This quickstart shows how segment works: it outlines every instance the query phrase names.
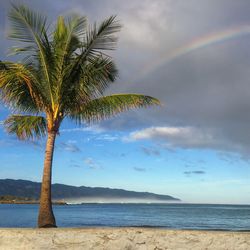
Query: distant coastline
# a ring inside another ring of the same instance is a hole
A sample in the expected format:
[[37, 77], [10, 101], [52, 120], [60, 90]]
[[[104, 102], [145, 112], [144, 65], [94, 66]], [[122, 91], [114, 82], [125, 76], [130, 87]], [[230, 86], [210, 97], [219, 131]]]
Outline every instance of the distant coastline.
[[[181, 202], [181, 200], [175, 197], [169, 195], [163, 194], [157, 194], [148, 192], [144, 192], [130, 191], [121, 189], [98, 187], [74, 186], [62, 184], [52, 184], [52, 196], [55, 201], [65, 201], [68, 203], [73, 203], [100, 202], [119, 202], [127, 202], [127, 201], [135, 203], [140, 202], [144, 203], [151, 202]], [[29, 197], [33, 201], [38, 201], [40, 196], [41, 188], [41, 183], [24, 180], [4, 179], [0, 179], [0, 196]], [[31, 200], [24, 199], [25, 203]]]
[[[0, 204], [25, 204], [23, 205], [28, 204], [39, 204], [39, 201], [0, 201]], [[54, 205], [69, 205], [65, 202], [56, 201], [51, 203]]]
[[[22, 197], [7, 195], [5, 196], [0, 196], [0, 204], [39, 204], [39, 200], [37, 200], [27, 197]], [[63, 201], [52, 201], [53, 205], [67, 205], [67, 203]]]

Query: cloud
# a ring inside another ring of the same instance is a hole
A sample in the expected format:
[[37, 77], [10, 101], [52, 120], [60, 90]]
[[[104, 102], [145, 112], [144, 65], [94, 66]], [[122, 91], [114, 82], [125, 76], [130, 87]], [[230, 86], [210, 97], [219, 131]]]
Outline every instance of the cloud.
[[237, 164], [240, 162], [238, 161], [245, 160], [249, 161], [250, 159], [250, 158], [246, 156], [245, 155], [243, 159], [243, 157], [239, 157], [239, 155], [231, 154], [230, 154], [226, 152], [218, 152], [218, 154], [217, 154], [220, 160], [224, 161], [229, 164]]
[[15, 144], [15, 142], [13, 140], [7, 139], [0, 139], [0, 147], [6, 148], [5, 147], [16, 145]]
[[197, 175], [202, 175], [206, 174], [206, 172], [202, 170], [197, 170], [195, 171], [184, 171], [183, 173], [186, 175], [194, 175], [192, 174]]
[[100, 126], [95, 125], [97, 126], [84, 127], [82, 128], [77, 128], [61, 129], [60, 132], [65, 133], [83, 132], [88, 132], [92, 134], [87, 138], [84, 139], [87, 141], [93, 141], [91, 140], [98, 141], [107, 141], [112, 142], [120, 139], [120, 136], [117, 134], [104, 133], [105, 131], [105, 129], [100, 127]]
[[70, 167], [75, 168], [80, 168], [82, 167], [78, 164], [71, 164]]
[[[122, 16], [126, 21], [126, 23], [124, 23], [124, 27], [121, 33], [121, 38], [124, 42], [137, 46], [141, 49], [141, 46], [148, 49], [157, 47], [163, 41], [154, 38], [162, 32], [167, 32], [171, 25], [170, 18], [170, 11], [171, 6], [167, 3], [163, 1], [156, 1], [144, 0], [143, 4], [139, 1], [134, 1], [130, 3], [130, 9], [126, 6], [121, 5], [123, 9]], [[159, 15], [161, 17], [159, 20]]]
[[199, 161], [198, 159], [198, 164], [203, 164], [203, 165], [207, 163], [205, 160], [200, 159]]
[[194, 166], [189, 164], [185, 164], [185, 168], [193, 168]]
[[[250, 63], [249, 58], [245, 55], [249, 42], [249, 36], [235, 38], [234, 40], [227, 40], [190, 53], [166, 64], [163, 63], [150, 74], [144, 73], [161, 58], [165, 57], [177, 48], [211, 34], [225, 30], [231, 27], [241, 27], [242, 23], [250, 23], [250, 18], [246, 11], [250, 6], [250, 2], [244, 1], [237, 2], [231, 1], [191, 1], [186, 2], [168, 1], [162, 9], [167, 7], [171, 10], [168, 16], [172, 27], [166, 26], [165, 33], [156, 29], [157, 37], [157, 46], [146, 49], [151, 44], [143, 41], [150, 41], [150, 39], [141, 39], [142, 48], [137, 51], [136, 65], [132, 65], [123, 76], [122, 82], [129, 82], [115, 86], [114, 91], [140, 92], [152, 95], [160, 99], [164, 106], [160, 108], [141, 110], [125, 114], [102, 124], [106, 129], [137, 130], [143, 127], [167, 127], [181, 129], [178, 134], [192, 133], [187, 128], [198, 133], [187, 139], [183, 137], [179, 142], [171, 136], [171, 143], [172, 148], [176, 147], [228, 151], [246, 156], [250, 154], [250, 134], [248, 133], [250, 121], [250, 117], [247, 115], [250, 109], [249, 72]], [[127, 51], [127, 57], [121, 61], [122, 68], [129, 61], [133, 61], [134, 54]], [[130, 21], [139, 23], [139, 19], [144, 19], [136, 12], [137, 16]], [[143, 27], [148, 30], [148, 23], [146, 19]], [[166, 20], [159, 10], [160, 19]], [[131, 34], [129, 38], [132, 42], [135, 35]], [[137, 75], [134, 79], [130, 81], [132, 75]], [[142, 12], [146, 15], [145, 5]], [[163, 1], [157, 1], [161, 7]], [[132, 44], [137, 47], [137, 41]], [[140, 76], [142, 71], [144, 77]], [[135, 1], [135, 5], [140, 3]], [[161, 43], [166, 43], [163, 47]], [[161, 140], [158, 136], [157, 140]]]
[[44, 141], [40, 141], [34, 140], [36, 141], [26, 141], [27, 144], [31, 145], [31, 146], [36, 148], [40, 150], [42, 149], [43, 151], [45, 148], [45, 142]]
[[150, 127], [144, 129], [133, 132], [130, 133], [128, 137], [124, 137], [123, 140], [129, 142], [133, 141], [146, 140], [153, 140], [160, 141], [165, 143], [164, 145], [168, 147], [195, 148], [209, 148], [210, 146], [214, 146], [217, 142], [209, 132], [203, 131], [199, 129], [190, 127]]
[[94, 159], [89, 157], [90, 158], [86, 158], [85, 157], [84, 162], [90, 169], [98, 169], [102, 168], [100, 164], [95, 161]]
[[64, 133], [79, 132], [87, 132], [98, 133], [96, 134], [103, 132], [104, 130], [104, 129], [98, 126], [89, 126], [91, 127], [73, 128], [65, 129], [61, 129], [60, 132]]
[[179, 148], [186, 149], [207, 149], [216, 150], [219, 152], [235, 153], [239, 153], [242, 155], [241, 159], [244, 159], [243, 156], [247, 159], [249, 158], [249, 150], [244, 147], [238, 143], [229, 142], [228, 138], [223, 138], [218, 135], [216, 130], [207, 129], [194, 127], [151, 127], [143, 129], [132, 132], [126, 137], [123, 138], [123, 141], [128, 142], [143, 140], [151, 140], [157, 142], [162, 148], [171, 149]]
[[149, 156], [160, 156], [160, 151], [157, 149], [150, 147], [144, 147], [144, 146], [141, 148], [144, 153]]
[[66, 151], [72, 152], [74, 153], [82, 151], [80, 149], [76, 144], [78, 142], [70, 140], [66, 142], [62, 142], [60, 145], [61, 148]]
[[107, 141], [112, 142], [117, 140], [121, 138], [117, 135], [106, 134], [102, 134], [100, 135], [99, 135], [95, 137], [94, 136], [94, 140], [103, 141]]
[[138, 172], [146, 172], [146, 168], [138, 167], [134, 167], [133, 169]]

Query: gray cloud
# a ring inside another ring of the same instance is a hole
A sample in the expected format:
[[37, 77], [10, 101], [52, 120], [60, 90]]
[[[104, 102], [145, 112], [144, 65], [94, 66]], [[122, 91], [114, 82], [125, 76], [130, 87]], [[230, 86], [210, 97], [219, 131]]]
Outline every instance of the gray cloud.
[[14, 140], [6, 139], [0, 139], [0, 147], [5, 148], [6, 147], [15, 145], [15, 144]]
[[66, 142], [62, 142], [60, 145], [60, 149], [61, 148], [66, 151], [72, 152], [74, 153], [79, 152], [81, 151], [79, 147], [76, 145], [76, 141], [72, 141], [70, 140]]
[[206, 172], [202, 170], [197, 170], [195, 171], [184, 171], [183, 173], [186, 175], [194, 175], [192, 174], [197, 175], [202, 175], [206, 174]]
[[185, 164], [185, 168], [193, 168], [194, 166], [189, 164]]
[[25, 142], [29, 144], [27, 145], [31, 145], [34, 149], [35, 148], [39, 150], [44, 150], [45, 148], [45, 142], [43, 141], [27, 141]]
[[138, 167], [134, 167], [133, 169], [138, 172], [146, 172], [146, 168]]
[[[198, 50], [179, 58], [172, 62], [161, 66], [154, 71], [144, 77], [139, 80], [128, 87], [123, 85], [123, 89], [129, 90], [140, 93], [143, 85], [143, 92], [158, 97], [165, 106], [161, 108], [132, 112], [103, 125], [107, 127], [138, 129], [138, 127], [166, 126], [171, 127], [190, 127], [199, 132], [197, 139], [197, 134], [193, 134], [193, 138], [176, 141], [171, 146], [180, 146], [184, 148], [206, 148], [234, 152], [245, 156], [249, 155], [250, 137], [248, 130], [250, 119], [248, 114], [250, 109], [249, 70], [250, 65], [249, 56], [246, 56], [245, 52], [249, 43], [249, 36], [228, 41]], [[184, 24], [181, 16], [180, 23], [176, 19], [176, 27], [177, 39], [183, 43], [193, 40], [197, 37], [217, 31], [227, 29], [231, 24], [234, 28], [244, 23], [249, 23], [250, 19], [244, 9], [250, 2], [240, 1], [235, 2], [229, 1], [206, 2], [203, 10], [200, 4], [204, 4], [204, 0], [198, 3], [199, 10], [193, 5], [194, 1], [187, 1], [190, 6], [189, 11], [196, 10], [199, 16], [188, 13], [189, 17], [185, 16], [188, 22]], [[179, 37], [178, 29], [182, 29], [185, 37]], [[158, 48], [162, 55], [166, 55], [162, 48]], [[234, 7], [239, 15], [233, 14]], [[153, 58], [152, 64], [158, 60]], [[171, 42], [165, 46], [172, 46]], [[185, 30], [190, 33], [185, 35]], [[211, 16], [216, 18], [211, 20]], [[200, 21], [195, 23], [195, 19]]]
[[80, 168], [82, 167], [78, 164], [71, 164], [70, 167], [75, 168]]
[[218, 152], [218, 154], [217, 154], [220, 160], [224, 161], [229, 164], [237, 164], [240, 163], [238, 162], [242, 160], [249, 161], [250, 159], [247, 155], [246, 155], [239, 157], [239, 156], [234, 154], [230, 154], [226, 152]]
[[143, 147], [141, 148], [144, 153], [149, 156], [159, 156], [160, 155], [160, 151], [157, 149], [150, 147]]

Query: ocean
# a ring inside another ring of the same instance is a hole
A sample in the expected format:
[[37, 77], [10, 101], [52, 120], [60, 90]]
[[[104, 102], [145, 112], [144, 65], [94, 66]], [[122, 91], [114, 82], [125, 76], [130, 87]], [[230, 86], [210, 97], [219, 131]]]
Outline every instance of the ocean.
[[[81, 205], [57, 205], [53, 207], [57, 222], [57, 227], [150, 227], [174, 229], [225, 230], [234, 231], [250, 231], [250, 205], [224, 205], [190, 204], [83, 204]], [[31, 227], [36, 227], [37, 216], [38, 212], [38, 205], [0, 204], [0, 227], [18, 227], [22, 228]]]

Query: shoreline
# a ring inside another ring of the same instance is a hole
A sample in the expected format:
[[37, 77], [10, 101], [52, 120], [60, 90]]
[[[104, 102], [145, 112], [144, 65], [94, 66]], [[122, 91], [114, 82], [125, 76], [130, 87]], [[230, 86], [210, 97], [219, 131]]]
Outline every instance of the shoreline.
[[250, 249], [250, 232], [202, 230], [181, 230], [149, 228], [144, 228], [140, 227], [136, 228], [127, 227], [113, 228], [109, 227], [105, 228], [95, 228], [56, 228], [49, 229], [27, 228], [0, 228], [0, 249], [87, 249], [94, 249], [98, 250], [105, 249], [125, 250], [142, 249], [156, 250], [165, 249], [211, 249], [245, 250]]
[[[73, 230], [78, 229], [85, 230], [94, 229], [98, 230], [115, 229], [113, 230], [120, 229], [146, 229], [153, 230], [172, 231], [187, 231], [193, 232], [191, 231], [208, 232], [221, 232], [228, 233], [226, 232], [237, 233], [250, 233], [250, 228], [249, 230], [245, 229], [240, 230], [220, 229], [210, 229], [182, 228], [170, 228], [158, 226], [110, 226], [82, 226], [80, 227], [57, 227], [56, 230], [62, 230], [60, 229], [68, 230], [72, 229]], [[35, 230], [39, 230], [39, 228], [35, 227], [0, 227], [0, 230], [26, 230], [30, 230], [28, 229]]]
[[[40, 204], [40, 201], [39, 201], [33, 200], [35, 201], [0, 201], [0, 204], [14, 204], [29, 205]], [[69, 205], [65, 202], [57, 201], [55, 201], [51, 203], [53, 204], [51, 205]]]

